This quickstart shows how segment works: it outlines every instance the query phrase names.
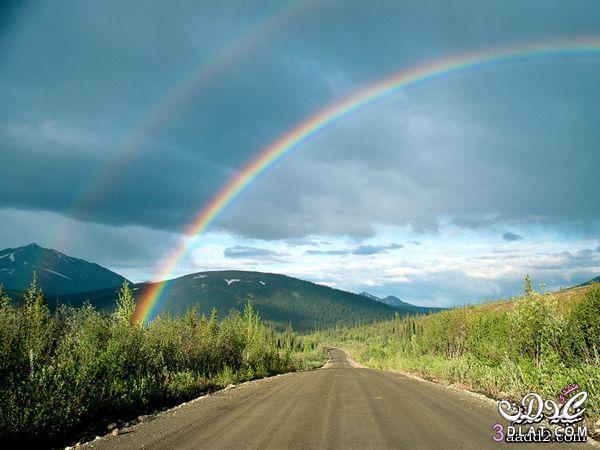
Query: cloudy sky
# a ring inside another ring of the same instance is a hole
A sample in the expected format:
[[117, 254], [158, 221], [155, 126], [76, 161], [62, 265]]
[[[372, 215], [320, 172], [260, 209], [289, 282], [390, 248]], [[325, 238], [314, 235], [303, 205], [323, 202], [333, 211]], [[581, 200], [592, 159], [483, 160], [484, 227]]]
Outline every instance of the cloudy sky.
[[188, 242], [190, 250], [171, 274], [234, 268], [284, 273], [350, 290], [395, 295], [417, 304], [446, 306], [519, 293], [525, 272], [551, 289], [579, 283], [600, 274], [600, 126], [600, 55], [523, 60], [465, 73], [400, 92], [341, 121], [298, 148], [252, 183], [203, 235], [193, 239], [184, 232], [210, 199], [257, 153], [299, 123], [333, 103], [393, 73], [469, 51], [586, 36], [600, 38], [600, 3], [596, 1], [351, 1], [146, 1], [78, 1], [2, 2], [0, 18], [0, 249], [34, 242], [105, 265], [136, 281], [158, 278], [165, 261], [176, 247]]

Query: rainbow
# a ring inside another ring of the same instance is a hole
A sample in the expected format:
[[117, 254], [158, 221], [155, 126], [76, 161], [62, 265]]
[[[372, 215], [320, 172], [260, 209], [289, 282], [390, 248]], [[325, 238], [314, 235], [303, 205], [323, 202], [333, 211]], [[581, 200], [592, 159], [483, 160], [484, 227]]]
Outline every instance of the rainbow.
[[204, 206], [186, 232], [187, 238], [167, 259], [160, 272], [160, 279], [165, 280], [151, 285], [144, 291], [136, 309], [135, 321], [151, 321], [161, 308], [163, 293], [168, 284], [168, 280], [178, 263], [191, 247], [199, 235], [207, 229], [222, 213], [229, 204], [260, 175], [292, 151], [310, 139], [354, 113], [378, 102], [400, 91], [448, 77], [503, 64], [550, 58], [576, 56], [596, 56], [600, 54], [600, 38], [572, 38], [558, 41], [510, 46], [452, 56], [434, 61], [414, 68], [398, 72], [348, 96], [344, 99], [327, 107], [296, 126], [260, 152], [229, 181], [214, 198]]
[[107, 163], [103, 165], [87, 180], [85, 190], [71, 200], [71, 211], [76, 213], [83, 210], [99, 197], [105, 187], [109, 185], [111, 180], [118, 176], [133, 156], [143, 148], [147, 138], [157, 131], [175, 112], [199, 90], [205, 86], [230, 67], [233, 63], [247, 54], [274, 32], [299, 17], [309, 12], [320, 0], [291, 0], [283, 3], [268, 13], [257, 23], [243, 29], [233, 38], [204, 60], [176, 84], [174, 88], [161, 97], [154, 107], [132, 128], [133, 132], [128, 134], [111, 151]]

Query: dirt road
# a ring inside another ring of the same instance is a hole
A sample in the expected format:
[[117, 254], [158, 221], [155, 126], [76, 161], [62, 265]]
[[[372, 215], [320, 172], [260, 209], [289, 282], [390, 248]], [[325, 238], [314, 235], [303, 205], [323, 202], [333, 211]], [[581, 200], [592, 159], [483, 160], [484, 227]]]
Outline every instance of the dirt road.
[[[308, 372], [294, 373], [243, 384], [235, 388], [204, 397], [181, 407], [161, 414], [152, 420], [138, 424], [116, 436], [108, 436], [87, 445], [96, 448], [116, 448], [129, 450], [139, 448], [173, 449], [270, 448], [332, 448], [341, 449], [404, 448], [410, 449], [431, 448], [441, 449], [468, 448], [479, 449], [505, 446], [492, 441], [492, 426], [500, 420], [494, 403], [472, 395], [385, 371], [356, 368], [341, 349], [331, 349], [330, 361], [325, 368]], [[545, 444], [543, 448], [553, 448], [554, 445]]]

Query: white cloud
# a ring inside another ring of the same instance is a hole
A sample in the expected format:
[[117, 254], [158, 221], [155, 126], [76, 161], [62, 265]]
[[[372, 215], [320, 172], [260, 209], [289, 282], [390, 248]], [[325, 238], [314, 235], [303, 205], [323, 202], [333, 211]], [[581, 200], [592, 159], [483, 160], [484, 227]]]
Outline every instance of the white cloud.
[[[304, 242], [268, 241], [235, 239], [238, 245], [286, 253], [286, 261], [274, 264], [260, 260], [250, 264], [232, 264], [232, 259], [224, 257], [222, 251], [230, 245], [226, 234], [210, 234], [201, 239], [204, 243], [195, 248], [193, 254], [198, 266], [205, 270], [243, 269], [273, 271], [333, 285], [356, 292], [367, 290], [377, 295], [393, 294], [408, 301], [423, 305], [436, 305], [445, 306], [480, 301], [486, 298], [508, 297], [521, 292], [523, 275], [530, 273], [536, 283], [544, 282], [552, 288], [577, 284], [600, 274], [600, 254], [595, 251], [599, 242], [598, 238], [574, 237], [566, 241], [564, 236], [529, 227], [527, 234], [535, 238], [527, 241], [505, 242], [497, 230], [470, 230], [444, 222], [439, 235], [429, 235], [418, 245], [407, 245], [393, 252], [379, 253], [367, 256], [354, 254], [352, 250], [357, 244], [352, 239], [323, 236]], [[385, 227], [377, 230], [376, 236], [362, 245], [383, 246], [385, 242], [411, 243], [414, 237], [409, 228]], [[324, 240], [330, 243], [327, 247], [331, 252], [314, 253], [313, 240]]]

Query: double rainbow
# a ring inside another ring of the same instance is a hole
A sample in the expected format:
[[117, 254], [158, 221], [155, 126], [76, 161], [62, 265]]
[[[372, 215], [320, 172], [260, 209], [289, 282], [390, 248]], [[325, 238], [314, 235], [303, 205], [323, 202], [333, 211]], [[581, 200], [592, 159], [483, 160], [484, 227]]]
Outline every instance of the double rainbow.
[[[341, 101], [331, 105], [296, 126], [267, 147], [262, 150], [230, 180], [212, 200], [204, 206], [186, 232], [187, 239], [166, 260], [160, 273], [160, 279], [168, 280], [181, 259], [189, 250], [199, 235], [207, 229], [233, 200], [260, 175], [282, 158], [311, 138], [354, 113], [378, 102], [400, 91], [448, 77], [494, 66], [522, 61], [600, 55], [600, 38], [572, 38], [549, 42], [510, 46], [451, 56], [420, 66], [398, 72], [350, 95]], [[137, 306], [135, 317], [136, 322], [152, 320], [161, 308], [164, 290], [168, 284], [167, 280], [154, 284], [145, 290]]]
[[246, 56], [256, 47], [277, 31], [282, 29], [288, 24], [307, 14], [319, 5], [319, 0], [289, 0], [280, 3], [257, 23], [243, 29], [232, 39], [221, 46], [213, 53], [203, 60], [181, 79], [150, 109], [138, 123], [131, 127], [133, 131], [127, 135], [115, 146], [107, 160], [106, 164], [99, 166], [87, 181], [83, 191], [75, 191], [76, 195], [72, 200], [71, 209], [76, 213], [86, 208], [98, 198], [113, 178], [119, 176], [130, 160], [144, 148], [147, 138], [157, 132], [183, 104], [229, 69], [237, 61]]

